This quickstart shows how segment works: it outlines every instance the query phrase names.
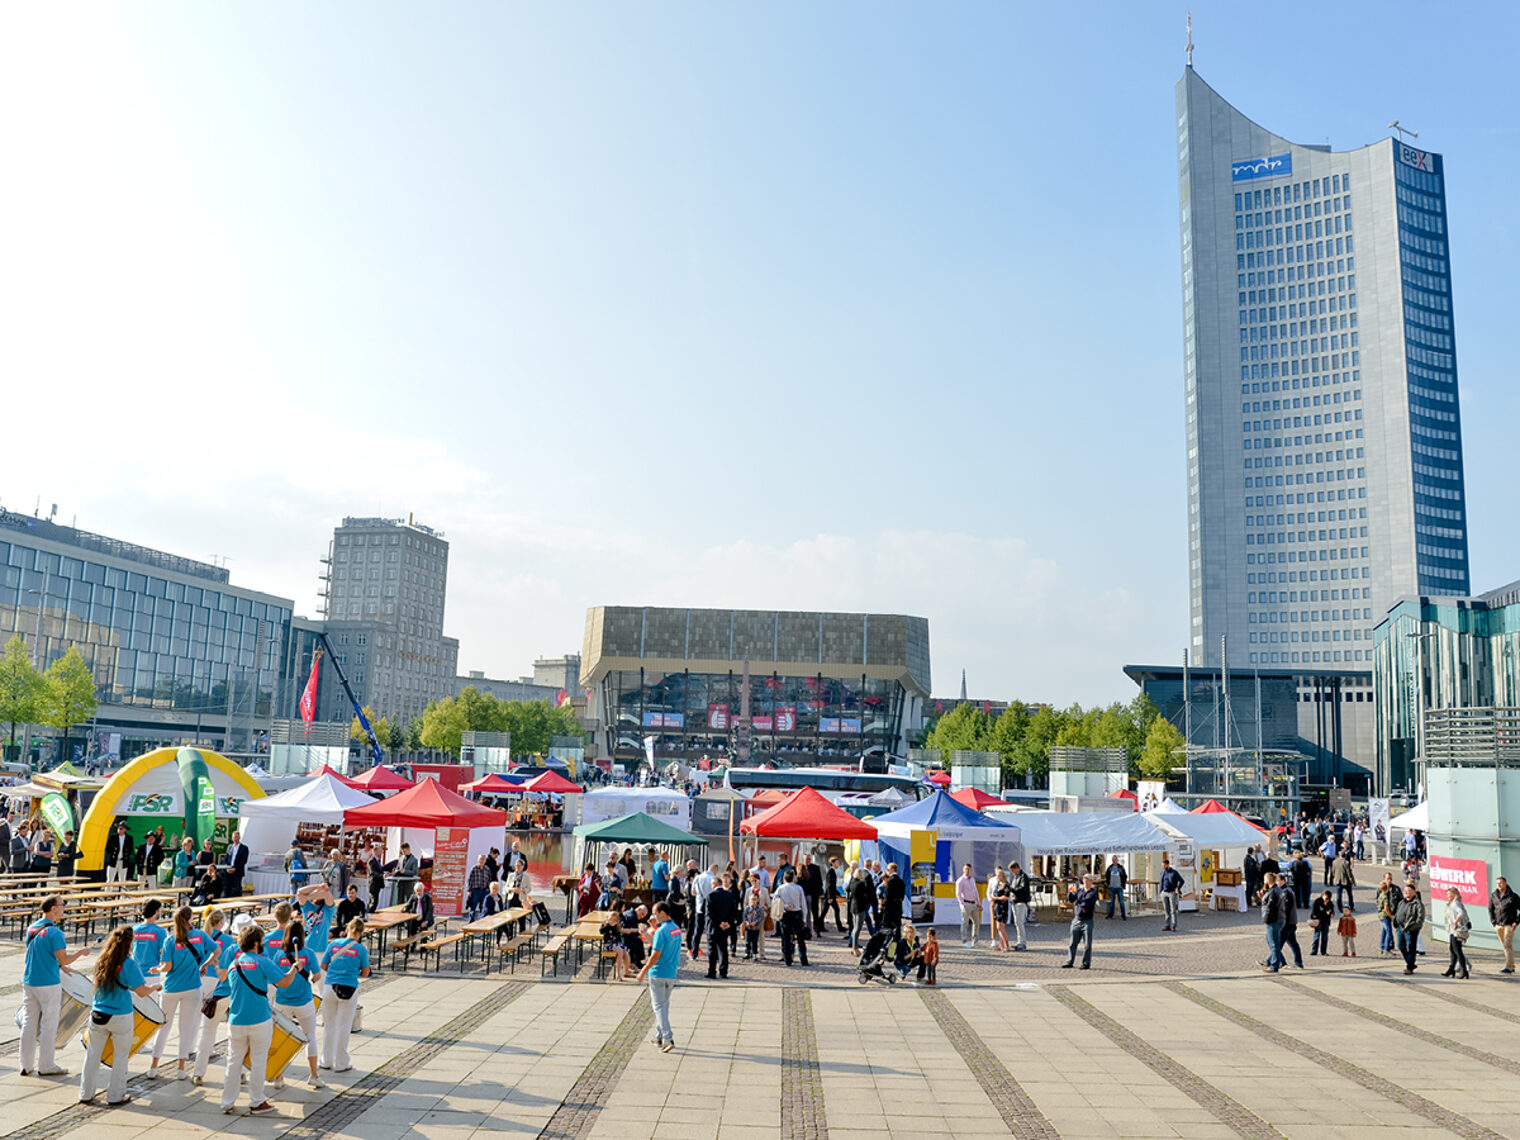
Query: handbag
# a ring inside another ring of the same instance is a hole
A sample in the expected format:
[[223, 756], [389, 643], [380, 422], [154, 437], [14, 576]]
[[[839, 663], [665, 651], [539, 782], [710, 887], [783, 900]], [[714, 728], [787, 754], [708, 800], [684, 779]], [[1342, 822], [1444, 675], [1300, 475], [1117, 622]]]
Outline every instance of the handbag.
[[215, 1020], [217, 1013], [218, 1003], [222, 1000], [222, 996], [210, 996], [203, 1000], [200, 1007], [200, 1011], [207, 1020]]
[[341, 1000], [348, 1000], [354, 997], [357, 991], [357, 986], [344, 984], [328, 983], [336, 996]]

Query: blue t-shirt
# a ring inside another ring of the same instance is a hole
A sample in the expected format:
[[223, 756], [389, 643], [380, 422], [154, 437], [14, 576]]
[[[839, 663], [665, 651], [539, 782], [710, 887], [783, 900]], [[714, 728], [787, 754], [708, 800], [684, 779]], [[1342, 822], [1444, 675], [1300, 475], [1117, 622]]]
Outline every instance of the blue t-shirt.
[[123, 963], [118, 974], [118, 983], [97, 987], [92, 1004], [93, 1010], [112, 1015], [132, 1014], [133, 1009], [131, 991], [146, 984], [146, 978], [141, 968], [135, 960], [128, 958]]
[[323, 904], [307, 903], [302, 906], [303, 922], [306, 932], [308, 947], [319, 953], [328, 946], [329, 934], [336, 908], [331, 903]]
[[267, 935], [264, 942], [264, 950], [266, 955], [272, 959], [277, 957], [277, 952], [282, 948], [285, 931], [276, 928]]
[[155, 922], [143, 921], [133, 926], [133, 940], [132, 957], [141, 969], [146, 971], [159, 964], [162, 959], [162, 947], [165, 941], [171, 940], [169, 933]]
[[[224, 935], [220, 941], [220, 947], [217, 958], [216, 969], [229, 968], [238, 951], [236, 942], [229, 936]], [[226, 979], [218, 979], [217, 983], [213, 990], [213, 996], [220, 997], [227, 997], [231, 991], [231, 984], [233, 980], [230, 971]]]
[[257, 954], [238, 952], [232, 960], [228, 979], [231, 983], [229, 1025], [255, 1025], [271, 1019], [268, 989], [284, 976], [285, 970], [281, 970], [269, 959]]
[[186, 945], [179, 945], [172, 936], [163, 943], [161, 962], [170, 964], [170, 970], [165, 976], [163, 988], [165, 993], [178, 993], [199, 989], [201, 974], [206, 962], [214, 953], [213, 945], [207, 935], [198, 930], [192, 930]]
[[651, 886], [653, 890], [668, 890], [670, 866], [662, 857], [654, 863], [651, 869]]
[[66, 940], [60, 928], [50, 920], [40, 919], [29, 927], [26, 933], [26, 947], [23, 984], [30, 986], [43, 986], [61, 984], [61, 974], [56, 952], [66, 950]]
[[[281, 1006], [301, 1007], [311, 1003], [313, 997], [310, 980], [298, 972], [284, 990], [275, 990], [275, 1002]], [[309, 973], [318, 968], [318, 954], [308, 947], [304, 947], [293, 956], [282, 951], [273, 955], [282, 975], [290, 970], [293, 965]]]
[[672, 979], [676, 978], [680, 962], [681, 944], [681, 930], [673, 921], [666, 921], [656, 930], [650, 950], [659, 954], [659, 959], [649, 969], [649, 976]]
[[369, 966], [368, 950], [360, 943], [349, 938], [340, 938], [333, 941], [324, 952], [321, 963], [327, 985], [359, 985], [361, 970]]

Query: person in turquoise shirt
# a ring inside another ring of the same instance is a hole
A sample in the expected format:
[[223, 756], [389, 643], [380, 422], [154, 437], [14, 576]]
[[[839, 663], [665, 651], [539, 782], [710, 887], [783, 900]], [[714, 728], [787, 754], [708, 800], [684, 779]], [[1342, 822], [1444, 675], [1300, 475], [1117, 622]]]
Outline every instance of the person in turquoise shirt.
[[650, 955], [639, 975], [638, 982], [648, 980], [651, 1003], [656, 1019], [656, 1042], [664, 1053], [674, 1050], [674, 1040], [669, 1018], [670, 999], [677, 977], [681, 951], [681, 929], [671, 920], [667, 902], [657, 902], [653, 909], [654, 920], [659, 924], [652, 941]]
[[[310, 1088], [323, 1088], [324, 1084], [318, 1072], [318, 1042], [316, 1028], [316, 1011], [311, 981], [320, 974], [320, 954], [306, 945], [304, 926], [298, 919], [286, 926], [276, 960], [281, 969], [296, 969], [296, 975], [288, 987], [276, 995], [276, 1010], [298, 1023], [305, 1034]], [[276, 1086], [283, 1085], [283, 1079]]]
[[293, 967], [283, 973], [279, 966], [263, 954], [263, 932], [251, 918], [246, 925], [233, 924], [238, 948], [226, 967], [218, 969], [218, 977], [229, 982], [230, 999], [228, 1060], [221, 1098], [222, 1111], [227, 1114], [235, 1113], [241, 1081], [241, 1059], [246, 1055], [249, 1069], [248, 1081], [251, 1115], [264, 1115], [276, 1112], [275, 1106], [265, 1097], [265, 1074], [272, 1033], [272, 1020], [268, 992], [271, 986], [283, 989], [291, 984], [298, 971]]
[[[202, 1086], [218, 1029], [227, 1019], [230, 979], [220, 975], [220, 970], [228, 966], [237, 949], [235, 939], [224, 929], [226, 913], [213, 906], [205, 912], [202, 923], [202, 933], [211, 940], [214, 956], [207, 961], [207, 976], [202, 985], [203, 998], [214, 1001], [214, 1013], [212, 1017], [201, 1016], [201, 1038], [198, 1046], [193, 1078], [195, 1085]], [[247, 916], [239, 916], [251, 924], [253, 920]], [[208, 994], [205, 986], [209, 983], [211, 988]]]
[[186, 836], [174, 857], [174, 886], [179, 889], [188, 890], [193, 888], [196, 872], [196, 856], [193, 839]]
[[164, 976], [162, 1002], [165, 1020], [154, 1041], [149, 1077], [158, 1077], [160, 1063], [171, 1028], [177, 1024], [179, 1053], [176, 1080], [189, 1079], [189, 1058], [198, 1032], [202, 973], [215, 954], [215, 945], [210, 936], [192, 926], [193, 912], [189, 906], [181, 906], [173, 914], [173, 933], [163, 941], [160, 964], [155, 969]]
[[144, 972], [155, 971], [162, 959], [162, 947], [169, 937], [168, 933], [156, 920], [163, 906], [158, 899], [149, 899], [143, 904], [141, 914], [142, 920], [133, 927], [133, 938], [132, 957]]
[[44, 1076], [65, 1075], [67, 1071], [56, 1065], [54, 1055], [61, 1004], [61, 972], [86, 952], [83, 948], [70, 953], [60, 926], [67, 905], [61, 895], [50, 895], [43, 900], [41, 917], [30, 925], [25, 932], [25, 958], [22, 980], [23, 1000], [21, 1012], [20, 1071], [22, 1076]]
[[122, 926], [112, 931], [105, 941], [94, 968], [95, 992], [88, 1038], [87, 1057], [82, 1073], [79, 1100], [86, 1104], [96, 1095], [102, 1054], [108, 1040], [112, 1043], [113, 1057], [107, 1092], [108, 1105], [117, 1106], [130, 1102], [126, 1085], [134, 1025], [132, 994], [148, 996], [152, 991], [142, 970], [132, 956], [133, 932], [132, 927]]
[[326, 948], [329, 941], [329, 934], [336, 912], [336, 901], [325, 881], [320, 881], [301, 888], [297, 893], [297, 901], [301, 907], [302, 920], [306, 933], [308, 946], [320, 955]]
[[321, 1067], [343, 1072], [352, 1068], [348, 1050], [360, 978], [369, 976], [369, 956], [361, 941], [366, 926], [361, 918], [353, 918], [348, 925], [345, 937], [334, 939], [323, 952], [321, 963], [324, 979], [323, 1001], [325, 1030], [322, 1045]]
[[651, 889], [653, 896], [653, 901], [665, 901], [669, 890], [670, 865], [662, 855], [658, 855], [655, 849], [651, 848], [648, 853], [651, 860]]

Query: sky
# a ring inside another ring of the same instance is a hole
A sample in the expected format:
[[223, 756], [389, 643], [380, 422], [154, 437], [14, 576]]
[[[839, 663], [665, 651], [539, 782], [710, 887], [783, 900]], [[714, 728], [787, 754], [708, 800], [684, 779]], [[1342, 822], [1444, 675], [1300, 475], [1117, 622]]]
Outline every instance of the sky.
[[[587, 606], [625, 604], [905, 612], [929, 618], [936, 695], [955, 695], [964, 668], [973, 696], [1086, 704], [1132, 697], [1123, 664], [1179, 661], [1187, 636], [1185, 489], [1174, 87], [1184, 68], [1185, 8], [1161, 4], [502, 4], [9, 4], [0, 19], [0, 104], [7, 171], [0, 183], [0, 504], [146, 545], [227, 564], [235, 583], [285, 597], [316, 616], [321, 556], [343, 515], [415, 516], [451, 541], [446, 631], [461, 639], [460, 669], [516, 678], [541, 656], [580, 650]], [[1196, 70], [1231, 103], [1280, 136], [1345, 149], [1379, 139], [1398, 118], [1446, 161], [1474, 588], [1520, 578], [1511, 440], [1520, 409], [1504, 330], [1513, 324], [1519, 126], [1511, 85], [1518, 10], [1499, 5], [1345, 4], [1270, 21], [1259, 6], [1195, 2]]]

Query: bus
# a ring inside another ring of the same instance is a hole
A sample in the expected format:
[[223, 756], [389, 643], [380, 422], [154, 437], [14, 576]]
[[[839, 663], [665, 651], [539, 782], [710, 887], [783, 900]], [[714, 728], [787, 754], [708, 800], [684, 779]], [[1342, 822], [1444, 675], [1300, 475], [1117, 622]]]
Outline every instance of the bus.
[[916, 800], [923, 798], [931, 789], [915, 777], [823, 767], [785, 768], [777, 769], [730, 767], [724, 776], [724, 787], [741, 792], [753, 792], [771, 788], [790, 790], [811, 787], [824, 794], [857, 792], [874, 794], [892, 788]]

